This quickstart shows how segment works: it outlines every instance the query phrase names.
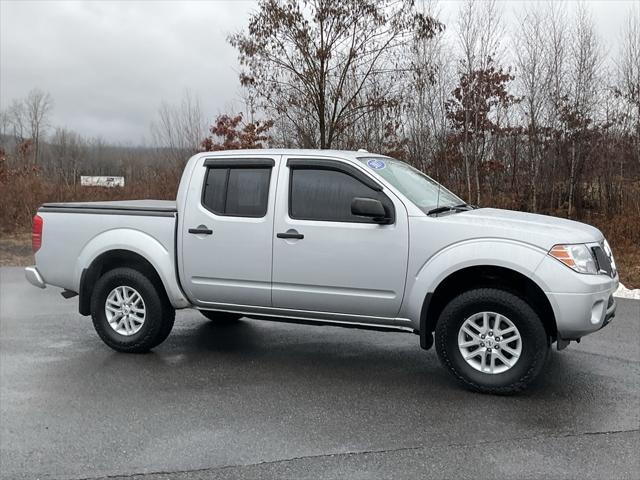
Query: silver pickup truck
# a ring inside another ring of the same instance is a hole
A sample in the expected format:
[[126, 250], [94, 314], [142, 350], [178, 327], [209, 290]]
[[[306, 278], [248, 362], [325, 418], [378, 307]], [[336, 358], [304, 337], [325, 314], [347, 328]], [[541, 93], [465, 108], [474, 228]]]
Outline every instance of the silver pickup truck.
[[614, 317], [618, 277], [611, 250], [600, 231], [582, 223], [540, 215], [470, 206], [432, 179], [401, 161], [361, 151], [258, 150], [199, 153], [189, 160], [180, 183], [176, 202], [147, 200], [136, 201], [44, 204], [33, 219], [33, 238], [36, 266], [26, 268], [26, 278], [37, 287], [58, 286], [65, 297], [79, 296], [79, 313], [91, 316], [97, 333], [108, 346], [121, 352], [142, 352], [156, 347], [169, 336], [177, 308], [196, 308], [211, 321], [230, 322], [245, 316], [260, 319], [414, 333], [419, 335], [421, 348], [428, 349], [435, 343], [441, 362], [470, 389], [493, 393], [512, 393], [523, 389], [540, 373], [551, 345], [555, 342], [559, 350], [606, 325]]

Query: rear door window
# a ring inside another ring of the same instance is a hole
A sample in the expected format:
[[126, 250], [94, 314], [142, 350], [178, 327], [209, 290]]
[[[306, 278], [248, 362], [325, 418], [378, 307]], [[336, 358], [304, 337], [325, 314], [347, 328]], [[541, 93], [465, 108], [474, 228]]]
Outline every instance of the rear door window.
[[209, 168], [206, 177], [202, 200], [203, 206], [217, 215], [249, 217], [264, 217], [267, 212], [269, 188], [271, 173], [271, 168], [232, 168]]

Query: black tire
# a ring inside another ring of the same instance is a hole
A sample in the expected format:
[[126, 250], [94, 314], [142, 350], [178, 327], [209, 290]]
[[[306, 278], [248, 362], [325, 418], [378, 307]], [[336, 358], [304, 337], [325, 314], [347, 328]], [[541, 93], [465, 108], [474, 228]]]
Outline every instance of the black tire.
[[231, 324], [237, 322], [243, 315], [226, 312], [211, 311], [205, 310], [200, 310], [200, 312], [203, 316], [212, 321], [219, 324]]
[[[517, 393], [526, 388], [540, 373], [546, 360], [549, 348], [548, 336], [537, 313], [526, 301], [510, 292], [493, 288], [479, 288], [462, 293], [447, 304], [440, 315], [436, 328], [436, 349], [441, 362], [468, 388], [478, 392], [504, 395]], [[518, 329], [522, 343], [522, 350], [515, 364], [509, 369], [501, 373], [494, 374], [481, 372], [467, 363], [458, 346], [458, 333], [465, 320], [477, 313], [485, 311], [493, 312], [506, 316]]]
[[[166, 297], [161, 285], [157, 285], [144, 274], [131, 268], [117, 268], [107, 272], [99, 278], [94, 287], [91, 298], [91, 313], [95, 330], [103, 341], [114, 350], [127, 353], [139, 353], [146, 352], [160, 344], [167, 338], [173, 327], [175, 316], [175, 311]], [[136, 290], [142, 298], [146, 310], [144, 322], [139, 331], [132, 335], [128, 336], [116, 332], [109, 324], [105, 311], [105, 304], [110, 291], [119, 286], [131, 287]]]

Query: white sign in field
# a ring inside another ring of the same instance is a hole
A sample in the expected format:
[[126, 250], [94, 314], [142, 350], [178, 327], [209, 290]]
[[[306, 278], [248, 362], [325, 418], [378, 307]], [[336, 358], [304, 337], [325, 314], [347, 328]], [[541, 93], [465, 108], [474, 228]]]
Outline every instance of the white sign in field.
[[81, 186], [113, 187], [124, 187], [125, 181], [123, 176], [81, 176]]

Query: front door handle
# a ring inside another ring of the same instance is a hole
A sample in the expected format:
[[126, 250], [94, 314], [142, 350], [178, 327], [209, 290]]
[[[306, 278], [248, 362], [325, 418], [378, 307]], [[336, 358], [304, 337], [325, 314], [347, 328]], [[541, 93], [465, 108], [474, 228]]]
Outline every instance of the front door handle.
[[277, 234], [277, 238], [288, 239], [303, 239], [304, 235], [299, 233], [295, 230], [291, 229], [286, 232], [278, 233]]
[[214, 232], [212, 230], [203, 225], [201, 225], [196, 228], [191, 228], [187, 231], [191, 234], [195, 234], [210, 235]]

